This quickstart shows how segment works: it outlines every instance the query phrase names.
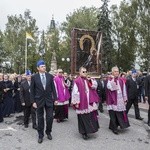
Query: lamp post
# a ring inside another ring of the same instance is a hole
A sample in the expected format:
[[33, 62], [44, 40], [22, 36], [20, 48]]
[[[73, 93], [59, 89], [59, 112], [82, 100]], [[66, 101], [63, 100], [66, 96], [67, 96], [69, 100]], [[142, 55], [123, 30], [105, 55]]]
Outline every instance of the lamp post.
[[[64, 63], [63, 63], [64, 65], [63, 66], [65, 66], [65, 67], [63, 67], [63, 70], [69, 71], [70, 72], [70, 67], [68, 68], [69, 65], [69, 62], [70, 62], [70, 58], [68, 57], [67, 58], [62, 58], [61, 60], [62, 60]], [[66, 68], [65, 68], [66, 67]]]
[[63, 63], [65, 61], [70, 62], [70, 58], [62, 58]]

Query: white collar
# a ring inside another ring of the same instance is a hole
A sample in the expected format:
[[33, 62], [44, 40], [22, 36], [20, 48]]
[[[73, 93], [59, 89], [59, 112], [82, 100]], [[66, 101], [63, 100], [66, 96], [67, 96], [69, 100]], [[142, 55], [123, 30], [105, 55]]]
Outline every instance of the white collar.
[[40, 76], [44, 75], [45, 77], [45, 73], [40, 73], [39, 72]]

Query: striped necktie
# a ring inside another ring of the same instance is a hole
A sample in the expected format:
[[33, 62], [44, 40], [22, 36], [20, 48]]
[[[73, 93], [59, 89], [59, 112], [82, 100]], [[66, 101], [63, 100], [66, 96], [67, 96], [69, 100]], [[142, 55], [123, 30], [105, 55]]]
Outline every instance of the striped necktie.
[[42, 78], [41, 79], [44, 90], [46, 86], [46, 79], [44, 74], [42, 74]]

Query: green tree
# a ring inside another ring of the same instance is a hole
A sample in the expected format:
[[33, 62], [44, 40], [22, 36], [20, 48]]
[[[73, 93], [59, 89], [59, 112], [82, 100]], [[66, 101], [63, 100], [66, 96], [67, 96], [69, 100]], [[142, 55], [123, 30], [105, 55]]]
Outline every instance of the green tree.
[[136, 30], [137, 26], [137, 4], [133, 2], [134, 3], [131, 3], [123, 1], [118, 9], [117, 6], [113, 6], [111, 7], [112, 13], [112, 18], [113, 40], [114, 44], [115, 54], [116, 65], [122, 69], [122, 70], [126, 71], [132, 67], [133, 67], [136, 58], [137, 48], [138, 50], [137, 39], [137, 34]]
[[3, 61], [3, 58], [5, 58], [4, 43], [3, 40], [4, 36], [1, 30], [0, 31], [0, 65]]
[[[31, 34], [35, 40], [36, 39], [35, 35], [38, 30], [38, 28], [36, 25], [36, 21], [31, 15], [31, 14], [30, 10], [26, 10], [23, 15], [20, 14], [19, 16], [15, 15], [8, 16], [8, 21], [6, 25], [6, 28], [4, 32], [4, 51], [6, 52], [6, 56], [5, 61], [7, 60], [11, 61], [12, 67], [13, 67], [15, 72], [19, 73], [23, 73], [24, 71], [24, 64], [25, 46], [26, 32], [31, 33]], [[28, 40], [28, 61], [29, 63], [27, 64], [31, 64], [35, 63], [33, 57], [35, 57], [35, 49], [36, 44], [34, 43], [30, 44], [31, 42], [32, 41]], [[31, 66], [29, 65], [28, 67], [30, 68]]]
[[108, 4], [109, 0], [101, 0], [103, 3], [99, 10], [98, 19], [98, 31], [102, 32], [102, 52], [101, 50], [102, 56], [102, 69], [103, 71], [107, 71], [110, 70], [113, 65], [114, 65], [113, 60], [113, 47], [111, 37], [111, 31], [112, 33], [111, 28], [112, 24], [110, 18], [110, 12], [108, 8]]
[[138, 53], [143, 60], [144, 60], [143, 69], [148, 70], [149, 73], [150, 71], [150, 14], [149, 16], [150, 12], [150, 1], [148, 0], [141, 1], [139, 0], [135, 0], [138, 6], [138, 14], [137, 18], [138, 22], [137, 30], [138, 34], [137, 38], [138, 42], [138, 47], [139, 53]]
[[[60, 42], [60, 51], [59, 55], [64, 58], [70, 58], [71, 56], [71, 45], [70, 47], [71, 39], [71, 30], [74, 28], [88, 29], [89, 30], [97, 31], [97, 24], [98, 22], [97, 17], [98, 13], [98, 9], [94, 7], [86, 8], [88, 7], [82, 7], [76, 10], [72, 13], [68, 14], [66, 18], [66, 21], [62, 23], [61, 28], [62, 34], [64, 35]], [[67, 69], [69, 72], [70, 68], [70, 63], [68, 62], [64, 62], [63, 65], [69, 67], [69, 70]]]

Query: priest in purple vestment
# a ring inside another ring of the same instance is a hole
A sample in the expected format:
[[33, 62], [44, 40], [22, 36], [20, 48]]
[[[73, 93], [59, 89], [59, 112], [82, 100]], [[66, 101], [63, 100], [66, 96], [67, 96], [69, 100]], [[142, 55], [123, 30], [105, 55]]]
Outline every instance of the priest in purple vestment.
[[129, 123], [128, 118], [126, 114], [126, 105], [125, 105], [127, 101], [127, 97], [126, 86], [124, 82], [121, 78], [117, 77], [119, 76], [119, 71], [118, 67], [113, 67], [112, 70], [112, 74], [111, 78], [108, 79], [106, 93], [106, 100], [107, 108], [109, 112], [110, 120], [109, 129], [111, 129], [114, 134], [118, 134], [118, 125], [122, 129], [126, 128], [130, 126]]
[[85, 139], [85, 140], [89, 138], [87, 134], [94, 133], [98, 131], [99, 125], [97, 115], [97, 108], [98, 110], [97, 103], [99, 102], [99, 98], [96, 91], [97, 85], [97, 84], [96, 80], [87, 80], [87, 72], [86, 68], [82, 67], [79, 70], [79, 72], [80, 76], [74, 80], [74, 83], [72, 93], [72, 104], [76, 111], [78, 119], [78, 123], [79, 133], [82, 134], [83, 139]]
[[57, 74], [54, 78], [55, 87], [58, 99], [59, 100], [55, 101], [55, 114], [54, 118], [57, 119], [58, 124], [59, 123], [63, 121], [65, 120], [63, 119], [68, 119], [68, 107], [70, 95], [68, 88], [69, 85], [66, 83], [65, 82], [64, 76], [63, 75], [63, 71], [62, 69], [58, 69], [58, 73]]

